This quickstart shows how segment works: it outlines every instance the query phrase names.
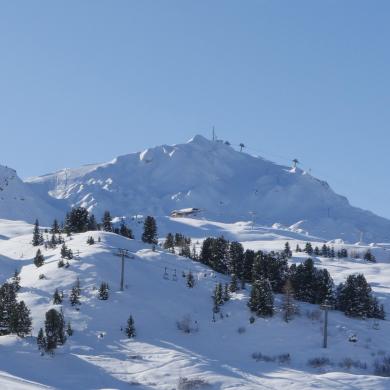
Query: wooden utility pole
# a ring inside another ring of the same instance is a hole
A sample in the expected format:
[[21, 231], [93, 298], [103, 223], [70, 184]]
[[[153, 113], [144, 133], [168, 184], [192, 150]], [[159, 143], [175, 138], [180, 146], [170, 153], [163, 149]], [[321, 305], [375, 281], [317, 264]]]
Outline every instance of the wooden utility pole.
[[326, 301], [319, 307], [325, 312], [324, 315], [324, 322], [323, 341], [323, 348], [327, 348], [328, 327], [328, 311], [333, 308], [333, 306], [329, 304], [328, 300], [324, 300]]
[[118, 253], [114, 253], [115, 256], [117, 256], [121, 257], [121, 268], [120, 287], [120, 291], [124, 291], [124, 262], [125, 258], [133, 258], [133, 256], [129, 255], [129, 250], [121, 248], [118, 248]]

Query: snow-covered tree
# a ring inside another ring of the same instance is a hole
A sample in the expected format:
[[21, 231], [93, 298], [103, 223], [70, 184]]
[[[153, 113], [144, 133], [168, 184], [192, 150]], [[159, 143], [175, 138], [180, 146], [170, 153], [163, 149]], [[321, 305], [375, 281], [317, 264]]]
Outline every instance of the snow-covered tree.
[[34, 258], [34, 264], [36, 267], [40, 267], [44, 264], [44, 260], [45, 260], [43, 255], [42, 254], [40, 249], [38, 249]]
[[151, 216], [147, 216], [144, 223], [144, 228], [142, 236], [142, 241], [146, 243], [153, 244], [157, 244], [157, 237], [158, 239], [157, 232], [157, 227], [155, 219]]
[[136, 332], [134, 320], [132, 316], [133, 315], [130, 315], [127, 321], [127, 325], [125, 329], [126, 335], [127, 333], [128, 338], [133, 338], [136, 336]]
[[249, 301], [248, 305], [251, 311], [255, 313], [259, 316], [272, 316], [274, 312], [274, 301], [272, 289], [269, 281], [263, 278], [261, 278], [253, 283]]

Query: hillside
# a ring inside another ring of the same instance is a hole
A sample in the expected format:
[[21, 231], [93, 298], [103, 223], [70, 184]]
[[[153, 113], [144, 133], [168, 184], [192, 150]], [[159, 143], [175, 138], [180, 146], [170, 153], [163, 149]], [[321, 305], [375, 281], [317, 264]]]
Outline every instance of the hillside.
[[329, 239], [340, 238], [353, 243], [363, 238], [364, 242], [385, 242], [390, 240], [390, 221], [350, 205], [346, 198], [335, 193], [328, 184], [297, 168], [293, 169], [241, 152], [222, 142], [212, 142], [201, 136], [196, 136], [186, 144], [160, 146], [137, 153], [121, 156], [108, 163], [91, 165], [76, 169], [69, 169], [39, 177], [29, 179], [27, 184], [42, 197], [48, 196], [61, 200], [67, 205], [82, 205], [99, 216], [107, 209], [115, 216], [153, 215], [159, 217], [169, 215], [172, 210], [192, 207], [201, 208], [201, 216], [217, 221], [226, 222], [246, 221], [255, 219], [257, 223], [270, 226], [277, 223], [287, 226], [293, 225], [307, 231], [312, 235]]
[[[168, 253], [159, 248], [155, 251], [148, 245], [105, 232], [90, 232], [75, 235], [65, 242], [77, 256], [67, 269], [56, 267], [60, 256], [60, 248], [43, 250], [46, 263], [38, 269], [31, 263], [37, 249], [31, 245], [31, 233], [17, 235], [0, 242], [2, 282], [17, 268], [21, 270], [21, 289], [18, 299], [23, 299], [32, 311], [34, 336], [43, 324], [44, 314], [51, 307], [62, 308], [66, 321], [70, 321], [75, 332], [63, 347], [58, 348], [54, 357], [39, 355], [34, 337], [20, 339], [12, 335], [0, 337], [1, 354], [0, 359], [0, 382], [8, 389], [39, 389], [47, 387], [61, 389], [188, 389], [178, 385], [181, 378], [204, 380], [207, 384], [203, 389], [327, 389], [388, 389], [390, 379], [372, 376], [374, 361], [390, 350], [389, 321], [380, 321], [380, 326], [373, 328], [373, 322], [347, 318], [344, 314], [335, 311], [330, 313], [328, 350], [322, 348], [322, 315], [307, 314], [318, 312], [318, 306], [299, 302], [300, 315], [288, 324], [284, 322], [280, 313], [281, 297], [276, 295], [276, 315], [272, 318], [258, 318], [253, 325], [249, 323], [250, 312], [247, 307], [249, 288], [232, 294], [231, 300], [222, 306], [223, 318], [217, 317], [213, 323], [211, 295], [216, 282], [229, 281], [228, 277], [216, 273], [200, 263]], [[373, 284], [374, 291], [389, 312], [390, 304], [387, 286], [390, 280], [390, 265], [388, 248], [371, 247], [379, 262], [368, 263], [358, 259], [335, 260], [318, 257], [315, 261], [318, 267], [327, 267], [336, 282], [343, 281], [347, 274], [357, 271], [363, 272]], [[283, 246], [285, 237], [281, 234], [257, 231], [252, 237], [248, 236], [242, 226], [214, 223], [208, 220], [207, 226], [225, 230], [238, 238], [243, 237], [245, 248], [279, 250]], [[125, 264], [125, 292], [119, 292], [120, 259], [114, 255], [119, 247], [129, 249], [131, 256]], [[79, 312], [69, 304], [69, 294], [78, 277], [81, 285], [81, 304]], [[121, 330], [130, 314], [134, 316], [137, 334], [135, 339], [129, 341]], [[291, 362], [256, 361], [251, 354], [260, 352], [269, 357], [290, 354]], [[97, 289], [102, 281], [110, 283], [110, 295], [108, 301], [97, 300]], [[177, 328], [177, 322], [187, 317], [195, 331], [188, 335]], [[52, 295], [56, 288], [64, 291], [65, 297], [63, 304], [52, 306]], [[316, 368], [308, 365], [308, 359], [323, 357], [329, 358], [329, 364]], [[194, 221], [187, 220], [181, 230], [184, 234], [203, 228]], [[191, 271], [197, 283], [193, 289], [188, 288], [182, 274]], [[295, 253], [292, 262], [301, 263], [308, 255]], [[344, 366], [348, 359], [361, 362], [361, 367]], [[94, 235], [96, 244], [87, 246], [86, 241], [89, 235]], [[352, 333], [358, 335], [358, 343], [352, 343], [347, 340]], [[301, 242], [291, 238], [291, 245]], [[39, 274], [44, 274], [46, 279], [39, 279]]]
[[0, 165], [0, 218], [11, 220], [19, 220], [32, 222], [37, 218], [41, 219], [41, 222], [48, 223], [52, 220], [53, 217], [60, 214], [54, 205], [58, 203], [55, 199], [51, 199], [47, 196], [41, 197], [19, 178], [15, 170]]

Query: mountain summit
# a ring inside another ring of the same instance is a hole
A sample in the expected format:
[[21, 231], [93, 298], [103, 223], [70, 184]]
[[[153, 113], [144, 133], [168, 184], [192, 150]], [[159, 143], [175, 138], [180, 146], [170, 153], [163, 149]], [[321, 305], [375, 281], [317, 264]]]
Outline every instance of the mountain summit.
[[258, 223], [270, 225], [278, 223], [288, 226], [299, 223], [299, 227], [315, 235], [329, 239], [338, 238], [356, 242], [363, 236], [365, 241], [384, 241], [390, 238], [390, 221], [350, 205], [346, 198], [335, 193], [328, 184], [297, 168], [293, 169], [235, 150], [227, 143], [209, 140], [202, 136], [197, 135], [187, 143], [174, 145], [162, 145], [139, 152], [121, 156], [108, 163], [85, 166], [78, 169], [69, 169], [27, 180], [30, 188], [42, 196], [49, 195], [64, 202], [69, 206], [78, 205], [85, 207], [99, 216], [107, 209], [115, 216], [131, 216], [137, 214], [165, 216], [178, 209], [195, 207], [202, 210], [203, 216], [220, 221], [254, 220]]

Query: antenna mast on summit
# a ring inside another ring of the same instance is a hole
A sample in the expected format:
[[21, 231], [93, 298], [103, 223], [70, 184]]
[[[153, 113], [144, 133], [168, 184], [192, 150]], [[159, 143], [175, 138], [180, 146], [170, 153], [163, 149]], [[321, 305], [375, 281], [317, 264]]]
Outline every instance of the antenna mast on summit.
[[214, 142], [216, 138], [215, 133], [215, 128], [213, 125], [212, 130], [212, 139]]

